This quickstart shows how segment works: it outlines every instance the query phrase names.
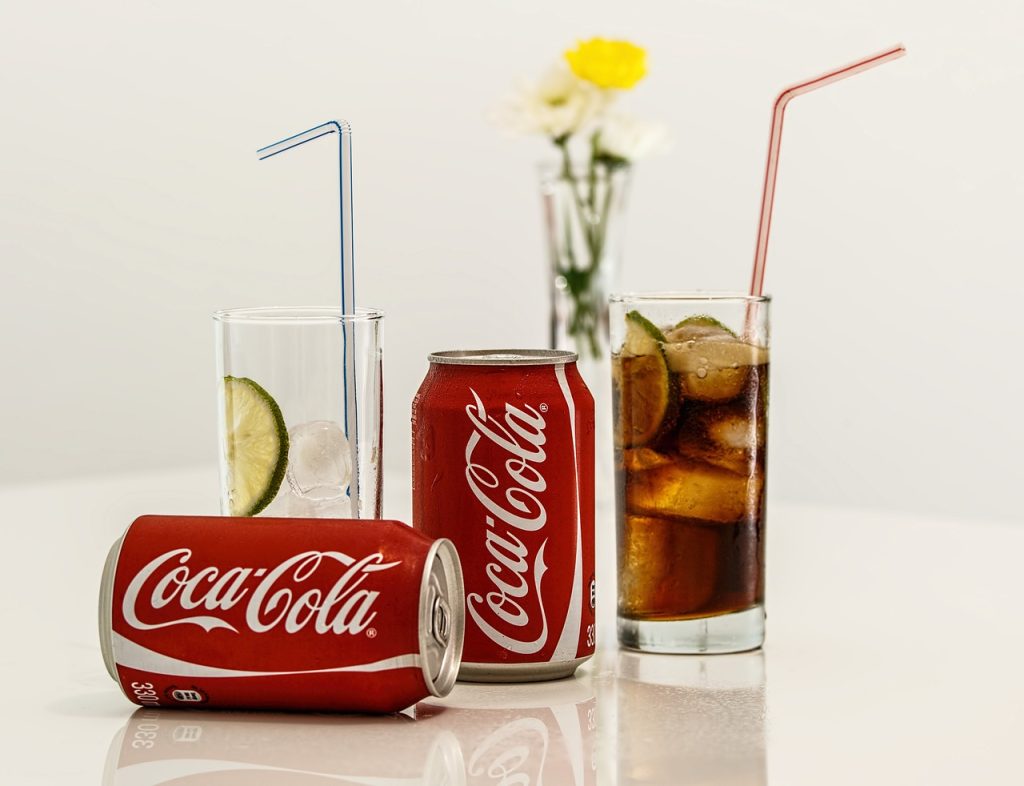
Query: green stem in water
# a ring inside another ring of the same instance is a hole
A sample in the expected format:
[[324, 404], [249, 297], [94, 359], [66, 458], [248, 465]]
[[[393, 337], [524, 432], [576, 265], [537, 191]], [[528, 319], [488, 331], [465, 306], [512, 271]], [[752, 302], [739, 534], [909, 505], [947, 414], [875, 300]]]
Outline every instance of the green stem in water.
[[[571, 157], [568, 145], [569, 137], [565, 136], [554, 140], [555, 145], [560, 148], [562, 156], [562, 178], [570, 188], [577, 211], [581, 230], [586, 240], [591, 257], [590, 267], [597, 266], [598, 254], [596, 231], [592, 217], [596, 214], [593, 207], [589, 208], [583, 197], [573, 169]], [[592, 157], [589, 165], [590, 176], [594, 178], [594, 162]], [[595, 195], [592, 188], [590, 196], [592, 201]]]
[[[584, 266], [579, 264], [575, 253], [571, 220], [565, 215], [564, 248], [559, 256], [566, 263], [556, 265], [556, 272], [565, 280], [571, 308], [567, 329], [581, 355], [588, 354], [596, 359], [600, 358], [601, 348], [598, 332], [601, 328], [600, 321], [602, 303], [597, 302], [593, 288], [598, 272], [606, 239], [611, 206], [614, 196], [611, 181], [612, 169], [604, 165], [599, 156], [597, 134], [591, 138], [591, 152], [588, 163], [587, 180], [587, 199], [583, 196], [572, 165], [567, 136], [554, 139], [554, 143], [561, 151], [562, 163], [561, 178], [569, 188], [576, 211], [579, 225], [589, 256]], [[599, 200], [598, 166], [604, 167], [603, 177], [608, 181], [603, 200]]]

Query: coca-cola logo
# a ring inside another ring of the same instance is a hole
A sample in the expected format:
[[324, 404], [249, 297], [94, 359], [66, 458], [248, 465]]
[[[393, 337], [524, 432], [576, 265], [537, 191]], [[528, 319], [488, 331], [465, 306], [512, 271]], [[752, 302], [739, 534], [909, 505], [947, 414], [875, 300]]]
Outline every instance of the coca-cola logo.
[[[466, 413], [474, 429], [467, 442], [465, 452], [465, 476], [470, 490], [485, 510], [485, 547], [491, 558], [483, 570], [494, 589], [485, 594], [473, 593], [467, 594], [467, 610], [474, 621], [487, 637], [507, 650], [522, 654], [532, 654], [542, 649], [547, 641], [548, 627], [542, 595], [542, 579], [547, 568], [543, 557], [548, 538], [543, 537], [533, 554], [518, 533], [542, 532], [547, 520], [547, 511], [539, 496], [548, 488], [540, 467], [547, 460], [544, 448], [546, 422], [540, 411], [532, 406], [518, 407], [506, 402], [503, 422], [489, 415], [476, 391], [469, 388], [475, 402], [466, 406]], [[499, 467], [491, 468], [473, 457], [482, 442], [499, 450]], [[536, 613], [541, 618], [541, 629], [534, 638], [525, 633]]]
[[[371, 553], [360, 559], [335, 551], [306, 551], [287, 558], [271, 569], [260, 567], [231, 567], [226, 569], [210, 566], [192, 570], [192, 549], [180, 548], [156, 556], [133, 577], [123, 597], [121, 610], [128, 625], [139, 630], [149, 630], [187, 624], [196, 625], [207, 631], [225, 629], [238, 633], [238, 629], [224, 618], [231, 609], [244, 603], [244, 623], [252, 632], [261, 633], [280, 628], [291, 635], [311, 626], [317, 634], [356, 634], [365, 630], [376, 616], [374, 604], [380, 593], [362, 586], [369, 575], [395, 567], [399, 562], [385, 562], [381, 553]], [[175, 612], [169, 619], [148, 622], [143, 619], [166, 607]], [[336, 575], [326, 581], [323, 572], [331, 569]]]

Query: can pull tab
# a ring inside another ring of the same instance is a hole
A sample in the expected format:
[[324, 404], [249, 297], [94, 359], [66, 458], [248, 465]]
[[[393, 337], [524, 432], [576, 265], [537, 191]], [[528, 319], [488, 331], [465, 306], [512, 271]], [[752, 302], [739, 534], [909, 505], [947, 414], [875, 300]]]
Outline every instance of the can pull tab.
[[436, 596], [433, 602], [431, 613], [431, 634], [435, 641], [443, 648], [447, 647], [450, 639], [451, 629], [451, 610], [445, 599], [440, 596]]

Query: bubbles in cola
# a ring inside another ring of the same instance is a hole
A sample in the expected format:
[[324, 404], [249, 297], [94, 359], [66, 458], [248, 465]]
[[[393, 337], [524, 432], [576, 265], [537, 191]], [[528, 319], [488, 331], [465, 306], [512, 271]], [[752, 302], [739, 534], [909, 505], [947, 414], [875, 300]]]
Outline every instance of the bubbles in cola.
[[345, 496], [351, 477], [351, 464], [349, 444], [340, 425], [331, 421], [312, 421], [297, 425], [289, 431], [289, 450], [287, 470], [287, 480], [292, 493], [301, 499], [317, 503], [328, 502], [340, 499]]

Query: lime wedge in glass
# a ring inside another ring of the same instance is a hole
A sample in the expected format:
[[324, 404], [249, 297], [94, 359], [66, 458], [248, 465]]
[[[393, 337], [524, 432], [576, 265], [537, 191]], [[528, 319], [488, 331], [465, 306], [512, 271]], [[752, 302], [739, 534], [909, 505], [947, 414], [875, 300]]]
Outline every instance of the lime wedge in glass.
[[736, 333], [720, 321], [712, 316], [702, 314], [688, 317], [679, 323], [671, 330], [666, 333], [666, 340], [670, 342], [681, 342], [689, 340], [700, 340], [733, 339], [737, 338]]
[[638, 312], [634, 310], [626, 313], [626, 334], [622, 354], [638, 356], [659, 354], [660, 350], [660, 344], [665, 341], [665, 337], [660, 328]]
[[661, 329], [634, 309], [626, 314], [626, 334], [621, 352], [613, 358], [613, 395], [617, 404], [616, 445], [625, 448], [636, 448], [652, 442], [674, 424], [678, 403], [676, 393], [678, 387], [676, 378], [669, 372], [664, 352], [665, 337]]
[[253, 516], [267, 507], [277, 494], [285, 475], [288, 452], [288, 435], [280, 408], [265, 389], [249, 378], [226, 376], [224, 382], [226, 441], [226, 456], [230, 509], [230, 514], [236, 516]]

